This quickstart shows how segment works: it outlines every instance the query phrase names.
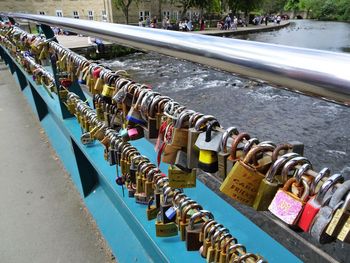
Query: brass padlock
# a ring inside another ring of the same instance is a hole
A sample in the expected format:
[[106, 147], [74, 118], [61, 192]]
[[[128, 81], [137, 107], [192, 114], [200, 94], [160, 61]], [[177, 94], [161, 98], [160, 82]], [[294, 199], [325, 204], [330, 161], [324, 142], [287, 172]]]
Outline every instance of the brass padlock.
[[149, 221], [154, 219], [157, 218], [158, 212], [159, 214], [159, 209], [154, 205], [152, 205], [152, 204], [154, 200], [154, 199], [155, 198], [151, 197], [148, 203], [148, 206], [146, 211], [147, 219], [148, 221], [149, 219]]
[[269, 206], [277, 191], [283, 184], [277, 179], [276, 174], [287, 162], [293, 158], [299, 155], [295, 153], [289, 153], [284, 155], [277, 160], [273, 164], [270, 168], [265, 177], [261, 182], [259, 187], [253, 204], [253, 208], [258, 211], [267, 211], [268, 207]]
[[229, 171], [227, 168], [227, 160], [230, 155], [230, 151], [229, 153], [227, 149], [227, 144], [228, 138], [233, 136], [234, 135], [238, 135], [239, 133], [236, 127], [229, 127], [224, 133], [221, 140], [221, 150], [218, 154], [218, 166], [219, 174], [222, 179], [225, 179]]
[[195, 210], [199, 210], [203, 209], [197, 202], [193, 200], [190, 200], [185, 202], [181, 208], [181, 220], [179, 223], [180, 240], [185, 241], [186, 239], [186, 227], [188, 226], [189, 222], [188, 218], [192, 216], [193, 215], [189, 213], [192, 212], [193, 214]]
[[230, 231], [226, 228], [222, 227], [223, 228], [217, 228], [212, 236], [211, 235], [210, 241], [210, 245], [208, 248], [206, 260], [208, 263], [213, 262], [215, 262], [216, 255], [219, 255], [218, 246], [218, 238], [222, 235], [229, 232]]
[[333, 216], [331, 221], [328, 226], [326, 230], [326, 232], [329, 236], [336, 237], [339, 235], [346, 222], [350, 216], [350, 192], [349, 192], [346, 197], [341, 207], [336, 210]]
[[189, 221], [189, 225], [186, 228], [186, 247], [188, 251], [194, 251], [199, 250], [203, 243], [199, 238], [203, 223], [204, 223], [203, 218], [204, 217], [206, 217], [208, 221], [209, 220], [213, 220], [214, 218], [213, 214], [210, 212], [206, 210], [200, 210], [200, 211], [192, 215]]
[[156, 236], [159, 237], [167, 237], [176, 236], [178, 233], [177, 229], [177, 225], [173, 222], [165, 223], [161, 221], [161, 216], [160, 211], [157, 216], [157, 219], [155, 224], [156, 232]]

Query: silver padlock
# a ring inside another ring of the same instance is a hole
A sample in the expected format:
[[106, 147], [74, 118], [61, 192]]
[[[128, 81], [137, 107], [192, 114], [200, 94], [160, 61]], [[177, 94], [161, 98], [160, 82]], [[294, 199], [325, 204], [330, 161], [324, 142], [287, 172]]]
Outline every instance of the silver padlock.
[[328, 243], [334, 240], [335, 238], [330, 236], [325, 232], [331, 220], [336, 209], [340, 207], [343, 203], [342, 199], [345, 197], [350, 190], [350, 181], [346, 181], [337, 188], [329, 202], [329, 204], [322, 206], [318, 213], [315, 217], [312, 225], [310, 229], [310, 233], [319, 243], [323, 244]]

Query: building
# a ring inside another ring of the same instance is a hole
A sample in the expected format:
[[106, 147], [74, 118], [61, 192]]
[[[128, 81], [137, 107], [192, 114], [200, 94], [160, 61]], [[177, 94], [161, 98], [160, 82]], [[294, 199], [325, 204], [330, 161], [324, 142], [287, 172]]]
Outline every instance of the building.
[[[0, 0], [0, 10], [6, 12], [19, 12], [72, 18], [119, 23], [125, 23], [125, 17], [121, 10], [118, 10], [113, 3], [113, 0], [11, 0]], [[182, 5], [176, 2], [160, 0], [144, 0], [136, 1], [134, 0], [129, 7], [129, 23], [133, 24], [138, 22], [140, 18], [145, 19], [147, 16], [152, 17], [157, 16], [159, 18], [166, 16], [173, 20], [179, 20], [182, 12]], [[199, 11], [195, 9], [190, 9], [186, 15], [192, 19], [199, 15]]]

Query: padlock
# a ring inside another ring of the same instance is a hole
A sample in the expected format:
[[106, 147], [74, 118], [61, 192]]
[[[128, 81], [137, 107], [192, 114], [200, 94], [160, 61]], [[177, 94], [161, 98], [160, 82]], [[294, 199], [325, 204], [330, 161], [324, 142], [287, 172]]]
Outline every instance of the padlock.
[[229, 240], [233, 241], [234, 239], [230, 233], [228, 232], [224, 233], [222, 233], [219, 238], [217, 242], [217, 245], [214, 257], [214, 261], [212, 262], [218, 262], [220, 261], [220, 257], [222, 250], [223, 246], [223, 242], [227, 242]]
[[186, 247], [188, 251], [194, 251], [199, 250], [203, 243], [199, 240], [199, 238], [203, 223], [204, 223], [202, 219], [205, 217], [209, 220], [213, 220], [214, 218], [213, 214], [211, 212], [204, 210], [200, 210], [200, 211], [192, 215], [189, 221], [189, 225], [186, 228]]
[[238, 135], [239, 133], [236, 127], [229, 127], [224, 133], [221, 140], [221, 150], [218, 154], [218, 166], [219, 174], [222, 179], [225, 179], [227, 175], [228, 172], [227, 167], [227, 160], [230, 155], [230, 152], [227, 151], [227, 144], [228, 138], [233, 136], [234, 135]]
[[191, 188], [196, 187], [196, 169], [192, 169], [190, 172], [184, 171], [179, 168], [175, 165], [169, 165], [168, 170], [169, 181], [169, 185], [174, 188]]
[[161, 171], [157, 168], [153, 168], [148, 171], [146, 176], [147, 178], [146, 182], [145, 183], [145, 192], [146, 196], [150, 198], [150, 197], [154, 195], [153, 182], [153, 177], [155, 174], [160, 172]]
[[169, 195], [171, 191], [172, 191], [170, 187], [169, 188], [168, 186], [163, 195], [164, 196], [163, 201], [160, 205], [160, 210], [162, 222], [167, 223], [171, 222], [175, 222], [176, 217], [176, 213], [175, 209], [172, 204], [168, 199], [169, 199]]
[[326, 232], [329, 236], [336, 237], [338, 236], [344, 225], [350, 216], [350, 192], [349, 192], [346, 197], [343, 204], [342, 203], [341, 207], [336, 210], [326, 230]]
[[178, 233], [177, 229], [177, 225], [173, 222], [165, 223], [161, 221], [161, 213], [159, 212], [157, 216], [157, 219], [155, 224], [156, 230], [156, 236], [159, 237], [167, 237], [176, 236]]
[[206, 259], [207, 258], [208, 250], [211, 245], [211, 238], [214, 234], [216, 230], [222, 228], [223, 226], [222, 224], [215, 222], [217, 221], [211, 221], [215, 223], [212, 223], [208, 224], [204, 229], [203, 241], [203, 245], [200, 250], [201, 256]]
[[293, 182], [296, 182], [296, 178], [293, 177], [288, 180], [282, 188], [278, 190], [268, 209], [270, 212], [283, 221], [287, 224], [292, 226], [297, 224], [297, 222], [302, 212], [304, 206], [309, 196], [309, 186], [306, 181], [302, 178], [302, 184], [303, 182], [304, 189], [303, 193], [301, 197], [295, 195], [290, 192], [290, 189]]
[[214, 131], [214, 127], [221, 127], [217, 120], [213, 120], [208, 123], [207, 128], [205, 133], [199, 134], [195, 145], [199, 148], [199, 154], [198, 167], [205, 172], [214, 173], [218, 171], [218, 159], [217, 155], [220, 149], [222, 134], [221, 132]]
[[195, 201], [188, 197], [186, 197], [180, 202], [179, 203], [177, 217], [176, 222], [178, 225], [179, 231], [182, 231], [183, 233], [183, 238], [184, 236], [184, 227], [181, 227], [182, 217], [184, 213], [184, 209], [191, 204], [198, 204]]
[[213, 235], [212, 234], [210, 241], [211, 239], [210, 245], [208, 248], [206, 260], [208, 263], [213, 262], [215, 262], [216, 255], [218, 255], [218, 238], [222, 235], [229, 232], [230, 231], [226, 228], [222, 227], [223, 228], [217, 228]]
[[[325, 181], [322, 185], [317, 194], [312, 196], [308, 201], [305, 206], [298, 223], [299, 228], [301, 228], [304, 232], [308, 232], [316, 215], [319, 211], [322, 206], [328, 202], [324, 199], [327, 193], [336, 183], [340, 183], [343, 182], [343, 177], [339, 174], [335, 174]], [[324, 173], [329, 174], [329, 170], [330, 169], [326, 168], [320, 171], [322, 172], [318, 173], [320, 174]], [[313, 193], [312, 190], [311, 193]]]
[[151, 197], [148, 203], [148, 206], [146, 211], [147, 219], [148, 221], [149, 219], [149, 221], [154, 219], [157, 218], [157, 215], [159, 211], [155, 205], [152, 205], [152, 204], [154, 200], [154, 199], [155, 198]]
[[144, 137], [144, 131], [142, 127], [138, 125], [134, 127], [127, 130], [127, 132], [129, 140], [136, 140], [140, 139]]
[[229, 247], [230, 247], [232, 243], [237, 244], [238, 244], [238, 240], [236, 238], [232, 237], [229, 238], [229, 239], [224, 242], [224, 244], [221, 249], [219, 257], [219, 260], [215, 262], [222, 263], [226, 263], [227, 256], [226, 252]]
[[[144, 89], [142, 90], [141, 90], [138, 97], [136, 101], [131, 107], [127, 115], [126, 114], [126, 119], [129, 125], [130, 124], [137, 124], [145, 126], [146, 125], [146, 121], [142, 119], [139, 109], [140, 104], [143, 97], [144, 96], [149, 92], [151, 92], [150, 90]], [[134, 98], [136, 98], [135, 96]]]
[[238, 160], [242, 160], [244, 157], [243, 151], [243, 147], [239, 147], [240, 144], [243, 143], [244, 140], [248, 140], [250, 139], [250, 135], [248, 133], [242, 132], [237, 135], [232, 142], [230, 151], [230, 155], [227, 159], [227, 165], [226, 163], [227, 169], [227, 171], [231, 171], [234, 165]]
[[276, 161], [273, 164], [270, 168], [265, 177], [261, 182], [256, 196], [253, 204], [253, 208], [258, 211], [265, 211], [267, 210], [277, 191], [282, 185], [276, 178], [276, 174], [284, 164], [295, 157], [299, 155], [295, 153], [289, 153], [282, 156]]
[[161, 114], [161, 108], [166, 102], [170, 100], [170, 98], [166, 96], [157, 96], [152, 102], [149, 108], [148, 120], [147, 125], [147, 131], [145, 131], [145, 137], [149, 139], [156, 139], [158, 136], [158, 132], [161, 124], [156, 117], [156, 109], [158, 110], [159, 108], [159, 114]]
[[[212, 226], [217, 223], [215, 220], [207, 220], [202, 226], [202, 227], [199, 238], [199, 239], [202, 243], [207, 236], [207, 234], [211, 227]], [[202, 253], [203, 245], [199, 251], [201, 252], [199, 253]]]
[[[203, 131], [195, 129], [195, 124], [201, 120], [202, 123], [208, 119], [203, 118], [201, 119], [204, 115], [200, 113], [195, 113], [190, 117], [189, 122], [188, 138], [187, 153], [187, 167], [191, 169], [196, 168], [198, 167], [199, 151], [199, 150], [195, 145], [195, 143], [199, 135]], [[197, 126], [199, 127], [202, 125], [200, 124]]]
[[167, 163], [173, 165], [175, 164], [177, 153], [182, 148], [171, 144], [169, 137], [172, 138], [173, 126], [172, 124], [168, 124], [166, 130], [165, 129], [164, 141], [163, 154], [161, 150], [160, 153], [162, 153], [162, 162]]
[[198, 211], [203, 209], [201, 205], [197, 204], [194, 200], [194, 202], [188, 202], [188, 205], [183, 206], [181, 214], [182, 217], [179, 225], [180, 239], [183, 241], [185, 241], [187, 236], [186, 233], [187, 226], [189, 225], [190, 221], [188, 217], [192, 217], [192, 216], [194, 213], [194, 211], [198, 210]]
[[261, 182], [265, 176], [259, 172], [259, 164], [256, 159], [257, 164], [250, 164], [252, 157], [261, 152], [273, 151], [274, 147], [270, 145], [261, 145], [251, 150], [244, 159], [243, 161], [239, 160], [237, 161], [220, 187], [220, 191], [233, 199], [242, 203], [246, 205], [252, 206], [256, 197]]
[[348, 218], [345, 223], [337, 237], [337, 239], [343, 242], [350, 243], [350, 218]]
[[181, 150], [187, 151], [188, 139], [188, 124], [186, 124], [186, 121], [188, 121], [191, 115], [195, 113], [194, 111], [190, 110], [184, 110], [179, 116], [174, 126], [174, 130], [173, 130], [171, 143], [173, 146], [180, 147], [183, 149]]

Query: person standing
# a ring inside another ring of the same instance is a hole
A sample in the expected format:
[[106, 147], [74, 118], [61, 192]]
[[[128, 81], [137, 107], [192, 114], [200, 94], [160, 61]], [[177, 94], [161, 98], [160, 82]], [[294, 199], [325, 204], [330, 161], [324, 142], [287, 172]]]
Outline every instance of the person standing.
[[267, 26], [268, 25], [268, 21], [269, 17], [267, 16], [265, 16], [265, 25]]
[[233, 30], [237, 30], [238, 24], [238, 20], [236, 16], [234, 16], [233, 23], [233, 27], [232, 25]]
[[203, 17], [202, 17], [199, 22], [200, 26], [200, 31], [204, 31], [205, 29], [205, 21]]

